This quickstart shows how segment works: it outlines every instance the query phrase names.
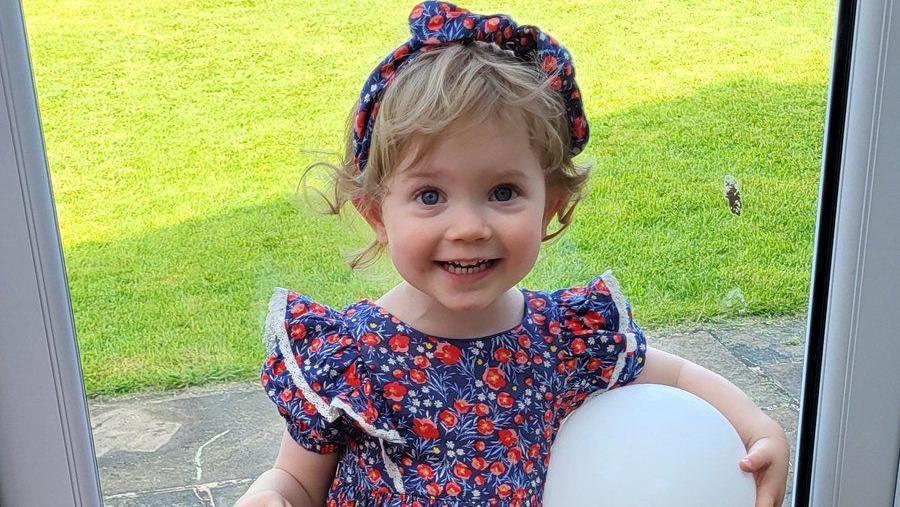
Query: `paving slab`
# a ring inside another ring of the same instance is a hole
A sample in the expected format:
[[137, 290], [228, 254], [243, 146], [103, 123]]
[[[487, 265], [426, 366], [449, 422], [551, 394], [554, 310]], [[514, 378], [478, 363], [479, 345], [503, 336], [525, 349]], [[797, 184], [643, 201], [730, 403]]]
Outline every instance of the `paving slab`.
[[[167, 392], [89, 399], [89, 408], [105, 506], [231, 506], [260, 474], [272, 466], [285, 424], [256, 381], [215, 385]], [[759, 406], [786, 429], [794, 457], [804, 348], [805, 320], [798, 318], [748, 319], [735, 322], [708, 324], [678, 329], [645, 330], [649, 345], [686, 358], [721, 375], [737, 385]], [[789, 491], [783, 505], [791, 505]]]

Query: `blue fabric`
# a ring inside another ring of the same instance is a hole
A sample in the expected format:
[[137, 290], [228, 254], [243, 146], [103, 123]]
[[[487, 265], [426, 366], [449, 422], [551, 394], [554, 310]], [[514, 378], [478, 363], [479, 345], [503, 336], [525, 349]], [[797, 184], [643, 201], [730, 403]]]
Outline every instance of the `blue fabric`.
[[574, 64], [570, 54], [555, 38], [543, 32], [536, 26], [520, 25], [504, 14], [479, 15], [447, 2], [426, 1], [415, 5], [409, 17], [411, 38], [385, 57], [367, 79], [361, 90], [354, 127], [354, 160], [360, 171], [364, 170], [368, 159], [369, 145], [377, 114], [379, 101], [384, 91], [404, 65], [420, 54], [440, 45], [477, 41], [493, 43], [504, 49], [511, 50], [522, 63], [536, 66], [549, 77], [554, 76], [550, 87], [561, 94], [565, 104], [570, 133], [570, 152], [573, 157], [581, 152], [589, 138], [589, 125], [584, 114], [580, 91], [575, 80]]
[[[276, 291], [270, 313], [270, 353], [261, 366], [261, 383], [287, 424], [288, 433], [303, 447], [316, 453], [340, 453], [336, 476], [329, 492], [327, 505], [385, 506], [422, 505], [540, 505], [550, 448], [562, 420], [592, 393], [630, 383], [641, 373], [646, 349], [644, 336], [611, 274], [596, 276], [589, 283], [548, 293], [522, 289], [526, 306], [522, 323], [500, 334], [470, 339], [433, 337], [414, 329], [366, 298], [337, 311], [294, 291]], [[295, 360], [299, 376], [290, 373], [290, 362]]]

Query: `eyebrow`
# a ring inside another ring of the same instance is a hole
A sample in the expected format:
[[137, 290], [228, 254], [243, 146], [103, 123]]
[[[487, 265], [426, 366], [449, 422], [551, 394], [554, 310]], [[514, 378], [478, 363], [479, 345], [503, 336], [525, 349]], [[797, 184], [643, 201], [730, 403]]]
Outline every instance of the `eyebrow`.
[[[447, 174], [447, 171], [441, 169], [429, 168], [425, 169], [420, 169], [405, 171], [400, 174], [403, 179], [409, 180], [439, 176], [443, 174]], [[510, 177], [518, 177], [525, 178], [526, 174], [520, 169], [512, 167], [505, 167], [495, 175], [499, 178]]]

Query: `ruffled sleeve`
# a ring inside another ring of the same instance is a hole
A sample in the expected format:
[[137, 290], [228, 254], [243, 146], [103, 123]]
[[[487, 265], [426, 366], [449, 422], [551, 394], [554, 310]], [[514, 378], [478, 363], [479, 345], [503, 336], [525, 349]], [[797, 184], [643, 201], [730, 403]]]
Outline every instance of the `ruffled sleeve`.
[[588, 396], [625, 385], [635, 380], [642, 370], [646, 351], [645, 337], [641, 329], [633, 320], [630, 305], [622, 293], [617, 279], [608, 271], [592, 279], [586, 286], [577, 286], [552, 292], [551, 297], [558, 309], [559, 335], [559, 349], [557, 353], [557, 371], [563, 378], [562, 391], [558, 397], [558, 409], [561, 417], [565, 417], [583, 403]]
[[279, 413], [286, 421], [288, 432], [304, 449], [327, 455], [365, 434], [390, 442], [400, 443], [404, 441], [389, 418], [379, 397], [373, 395], [373, 386], [362, 361], [358, 344], [345, 327], [342, 314], [303, 295], [277, 287], [271, 299], [264, 332], [267, 354], [260, 370], [260, 378], [267, 395], [275, 404]]

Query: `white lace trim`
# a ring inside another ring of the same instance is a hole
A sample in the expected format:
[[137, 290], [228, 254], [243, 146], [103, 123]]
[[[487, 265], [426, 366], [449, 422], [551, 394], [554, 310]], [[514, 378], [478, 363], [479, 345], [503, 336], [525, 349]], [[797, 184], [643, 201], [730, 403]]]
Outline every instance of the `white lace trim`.
[[[269, 302], [269, 313], [266, 320], [265, 338], [267, 347], [280, 346], [285, 365], [294, 383], [301, 391], [304, 397], [310, 401], [316, 408], [319, 414], [329, 422], [333, 422], [343, 414], [355, 420], [366, 433], [374, 437], [394, 443], [404, 444], [406, 440], [395, 430], [381, 430], [371, 425], [349, 405], [339, 398], [335, 398], [328, 404], [308, 385], [293, 354], [288, 335], [284, 324], [287, 302], [287, 289], [278, 287], [274, 289], [274, 293]], [[388, 460], [389, 472], [392, 464], [395, 471], [397, 467]], [[275, 349], [269, 348], [269, 354]]]
[[398, 493], [404, 494], [406, 493], [404, 485], [403, 485], [401, 473], [396, 465], [390, 458], [386, 452], [383, 439], [379, 439], [379, 443], [381, 444], [382, 456], [385, 463], [386, 471], [391, 478]]
[[625, 336], [626, 342], [626, 347], [624, 351], [619, 354], [616, 365], [607, 386], [607, 390], [617, 382], [627, 358], [627, 354], [633, 352], [636, 348], [636, 338], [634, 333], [628, 332], [629, 326], [629, 321], [625, 299], [618, 282], [609, 269], [600, 276], [609, 289], [614, 303], [616, 307], [619, 318], [617, 332]]

